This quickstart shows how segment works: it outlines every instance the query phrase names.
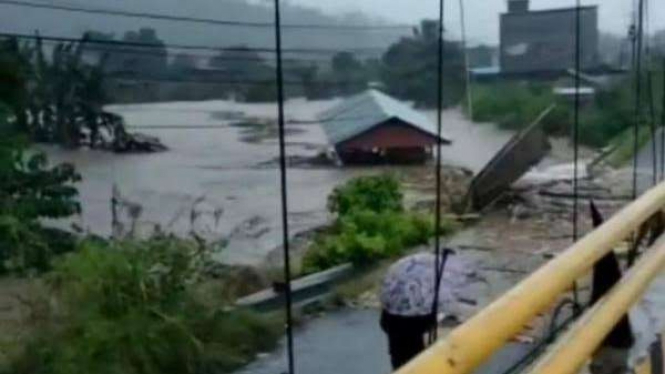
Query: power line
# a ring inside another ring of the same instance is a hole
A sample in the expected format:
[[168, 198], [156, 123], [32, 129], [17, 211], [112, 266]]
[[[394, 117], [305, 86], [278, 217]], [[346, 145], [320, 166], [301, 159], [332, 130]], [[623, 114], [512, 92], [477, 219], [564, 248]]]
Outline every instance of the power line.
[[[66, 5], [52, 4], [15, 0], [0, 0], [0, 4], [22, 7], [53, 10], [89, 14], [98, 14], [131, 18], [136, 18], [178, 22], [205, 24], [221, 26], [225, 26], [255, 28], [273, 28], [275, 23], [267, 22], [257, 22], [226, 20], [175, 15], [140, 12], [134, 12], [122, 10], [95, 8], [82, 7]], [[342, 31], [343, 30], [351, 31], [364, 30], [388, 30], [411, 29], [414, 25], [402, 24], [380, 25], [344, 25], [322, 24], [285, 24], [280, 27], [287, 29], [295, 29], [308, 30], [313, 29]]]
[[[227, 124], [214, 124], [192, 125], [187, 124], [165, 125], [134, 125], [128, 124], [124, 126], [129, 129], [144, 129], [167, 130], [192, 130], [209, 129], [232, 128], [238, 128], [232, 123]], [[357, 117], [352, 117], [336, 118], [316, 120], [286, 120], [285, 123], [289, 125], [310, 125], [321, 124], [329, 122], [334, 122], [342, 120], [354, 120], [358, 121], [369, 120], [375, 120], [375, 117], [364, 116], [364, 117], [359, 116]], [[200, 112], [215, 112], [213, 111], [201, 110]], [[172, 110], [170, 111], [178, 112], [178, 110]], [[242, 119], [236, 122], [242, 122]], [[163, 108], [158, 110], [163, 111]]]
[[472, 98], [471, 75], [469, 57], [469, 53], [467, 47], [467, 42], [464, 0], [459, 0], [460, 21], [462, 50], [464, 54], [464, 65], [466, 85], [466, 89], [467, 105], [470, 118], [473, 120], [474, 115]]
[[[247, 80], [203, 79], [180, 78], [160, 77], [135, 77], [109, 76], [105, 78], [110, 80], [153, 83], [193, 83], [211, 85], [220, 85], [224, 84], [233, 85], [272, 85], [276, 84], [276, 80], [272, 79], [268, 80]], [[336, 85], [353, 84], [367, 84], [367, 81], [339, 81], [313, 80], [312, 84]], [[284, 81], [284, 85], [304, 85], [303, 81]]]
[[[633, 134], [634, 138], [633, 147], [633, 176], [632, 197], [635, 201], [638, 191], [638, 182], [639, 138], [639, 130], [642, 120], [641, 100], [642, 96], [641, 91], [642, 87], [641, 83], [642, 77], [642, 60], [644, 28], [644, 0], [638, 0], [638, 23], [636, 39], [635, 74], [634, 120], [634, 125]], [[627, 256], [627, 266], [631, 268], [637, 256], [639, 243], [637, 241], [637, 236], [633, 236], [633, 244]]]
[[655, 99], [653, 83], [653, 73], [651, 57], [650, 28], [650, 21], [649, 17], [650, 11], [650, 1], [647, 0], [645, 4], [645, 32], [647, 36], [645, 43], [645, 57], [647, 65], [647, 69], [646, 73], [647, 77], [647, 95], [649, 114], [649, 125], [651, 132], [652, 164], [652, 185], [655, 186], [658, 180], [657, 173], [657, 143], [656, 139], [657, 135], [655, 105], [654, 101]]
[[290, 250], [288, 210], [288, 193], [286, 151], [285, 117], [284, 110], [284, 88], [282, 62], [282, 44], [280, 4], [280, 0], [274, 0], [274, 26], [276, 49], [276, 67], [278, 119], [279, 151], [280, 179], [281, 215], [282, 221], [284, 280], [286, 319], [287, 348], [288, 370], [288, 374], [295, 374], [295, 364], [292, 309]]
[[641, 72], [642, 66], [643, 31], [644, 8], [644, 4], [643, 0], [638, 0], [637, 23], [636, 37], [634, 39], [635, 63], [634, 67], [635, 75], [634, 119], [634, 124], [633, 134], [634, 138], [633, 145], [633, 169], [632, 192], [633, 200], [637, 197], [638, 182], [637, 177], [638, 172], [639, 130], [642, 112], [641, 109], [641, 82], [642, 76]]
[[[127, 46], [145, 48], [160, 48], [187, 50], [193, 50], [219, 52], [227, 51], [231, 52], [248, 53], [252, 52], [263, 53], [276, 53], [275, 48], [238, 46], [230, 47], [216, 47], [201, 45], [177, 44], [160, 44], [139, 42], [112, 40], [97, 40], [48, 35], [48, 36], [19, 33], [0, 32], [0, 37], [10, 37], [25, 39], [38, 39], [65, 42], [83, 42], [104, 45], [108, 45]], [[299, 48], [283, 49], [282, 52], [287, 53], [294, 53], [320, 55], [331, 55], [340, 52], [354, 52], [358, 53], [365, 52], [384, 52], [388, 49], [384, 47], [359, 47], [355, 48], [325, 49], [326, 48]]]
[[660, 146], [661, 162], [660, 166], [661, 180], [665, 179], [665, 58], [663, 58], [662, 63], [662, 76], [661, 101], [661, 111], [660, 142]]
[[[121, 56], [132, 55], [162, 57], [165, 55], [159, 51], [155, 51], [148, 49], [142, 49], [124, 48], [120, 46], [116, 47], [107, 47], [92, 45], [86, 45], [84, 49], [86, 51], [96, 52], [101, 54], [106, 53], [110, 55], [116, 54]], [[258, 57], [231, 56], [210, 54], [200, 54], [179, 52], [169, 54], [174, 57], [183, 56], [188, 58], [197, 59], [232, 61], [259, 62], [267, 63], [268, 60]], [[324, 58], [315, 58], [291, 57], [284, 60], [287, 62], [320, 63], [327, 63], [331, 60]], [[44, 40], [41, 42], [52, 45], [56, 45], [63, 42], [51, 40]], [[95, 41], [86, 40], [83, 44], [95, 44]]]
[[444, 268], [445, 262], [447, 258], [447, 252], [442, 252], [440, 240], [441, 218], [441, 190], [442, 180], [441, 169], [442, 145], [443, 145], [442, 136], [443, 85], [444, 63], [445, 44], [444, 41], [444, 24], [445, 4], [445, 0], [439, 0], [438, 28], [437, 33], [438, 37], [437, 44], [437, 94], [437, 133], [436, 154], [435, 177], [435, 184], [436, 190], [434, 219], [435, 229], [434, 229], [435, 281], [434, 293], [432, 307], [432, 316], [434, 323], [428, 335], [430, 344], [436, 340], [438, 335], [439, 290]]
[[[573, 193], [573, 242], [577, 242], [579, 235], [579, 152], [580, 134], [579, 130], [580, 120], [580, 107], [581, 103], [580, 99], [581, 81], [581, 57], [582, 53], [581, 36], [581, 24], [582, 20], [581, 9], [581, 0], [576, 0], [575, 19], [575, 50], [574, 61], [576, 73], [575, 78], [574, 114], [573, 129], [574, 160], [573, 165], [573, 181], [572, 185]], [[579, 293], [577, 280], [573, 284], [573, 312], [576, 316], [580, 311]]]

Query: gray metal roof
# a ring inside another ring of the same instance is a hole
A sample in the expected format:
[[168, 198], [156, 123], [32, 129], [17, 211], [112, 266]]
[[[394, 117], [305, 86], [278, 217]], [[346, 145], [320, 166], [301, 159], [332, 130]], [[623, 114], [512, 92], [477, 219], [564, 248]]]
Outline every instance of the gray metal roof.
[[[377, 125], [392, 119], [398, 119], [423, 131], [435, 137], [437, 136], [436, 127], [426, 116], [407, 105], [375, 89], [370, 89], [362, 93], [352, 96], [336, 106], [321, 113], [318, 117], [330, 142], [336, 144], [352, 138], [372, 128]], [[451, 143], [450, 139], [442, 135], [444, 143]]]

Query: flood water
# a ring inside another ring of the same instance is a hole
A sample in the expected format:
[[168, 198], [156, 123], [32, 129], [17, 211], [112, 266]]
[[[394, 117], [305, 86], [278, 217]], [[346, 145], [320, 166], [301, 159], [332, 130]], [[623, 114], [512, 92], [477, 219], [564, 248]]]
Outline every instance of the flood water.
[[[114, 184], [124, 201], [138, 204], [142, 207], [136, 231], [150, 231], [156, 224], [167, 231], [185, 235], [192, 229], [214, 238], [223, 238], [228, 244], [219, 256], [223, 262], [238, 264], [259, 264], [269, 251], [281, 243], [279, 169], [274, 161], [279, 153], [274, 131], [266, 136], [252, 139], [247, 129], [231, 125], [239, 120], [251, 118], [274, 120], [276, 116], [276, 104], [246, 104], [227, 101], [207, 101], [109, 106], [109, 110], [122, 115], [132, 130], [159, 137], [170, 150], [164, 153], [124, 155], [88, 150], [68, 151], [53, 147], [45, 148], [52, 162], [73, 162], [84, 179], [79, 186], [83, 210], [79, 225], [92, 232], [108, 236], [112, 230], [111, 199]], [[356, 175], [373, 172], [378, 169], [323, 166], [295, 167], [288, 169], [289, 216], [291, 235], [325, 224], [329, 218], [325, 208], [327, 196], [335, 186]], [[468, 122], [459, 110], [449, 110], [444, 113], [443, 126], [445, 134], [455, 142], [443, 150], [443, 161], [477, 170], [510, 138], [510, 133], [497, 130], [492, 125], [475, 125]], [[319, 112], [337, 104], [339, 100], [310, 102], [298, 99], [286, 103], [287, 121], [310, 121], [310, 124], [288, 124], [287, 151], [290, 156], [313, 156], [329, 147], [320, 124], [311, 123]], [[119, 215], [120, 221], [129, 222], [128, 213], [121, 209]], [[224, 211], [218, 221], [211, 213], [216, 210]], [[433, 120], [436, 112], [427, 112]]]

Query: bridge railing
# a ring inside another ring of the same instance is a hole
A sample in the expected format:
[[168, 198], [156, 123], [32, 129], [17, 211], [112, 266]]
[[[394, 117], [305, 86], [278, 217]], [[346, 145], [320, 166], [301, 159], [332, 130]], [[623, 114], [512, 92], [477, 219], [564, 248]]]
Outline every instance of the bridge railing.
[[[396, 374], [460, 374], [473, 372], [511, 339], [522, 331], [530, 321], [553, 305], [561, 294], [570, 289], [575, 281], [589, 272], [594, 264], [665, 206], [665, 184], [661, 184], [648, 191], [635, 201], [625, 207], [599, 227], [585, 236], [562, 253], [544, 265], [502, 296], [440, 340], [399, 370]], [[665, 241], [661, 238], [651, 249], [613, 289], [591, 309], [585, 313], [572, 329], [561, 339], [559, 344], [535, 366], [533, 373], [574, 373], [592, 353], [615, 324], [641, 294], [665, 263]], [[575, 352], [575, 360], [571, 359], [571, 349]]]

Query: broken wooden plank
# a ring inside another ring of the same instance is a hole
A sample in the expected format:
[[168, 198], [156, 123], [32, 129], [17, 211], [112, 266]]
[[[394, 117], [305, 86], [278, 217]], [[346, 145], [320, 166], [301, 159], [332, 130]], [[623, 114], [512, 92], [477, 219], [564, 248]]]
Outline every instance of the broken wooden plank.
[[495, 200], [526, 172], [543, 158], [550, 149], [550, 145], [541, 125], [542, 121], [555, 107], [554, 103], [538, 116], [536, 120], [525, 129], [514, 136], [490, 161], [472, 181], [467, 198], [471, 199], [472, 206], [478, 210], [483, 208]]

